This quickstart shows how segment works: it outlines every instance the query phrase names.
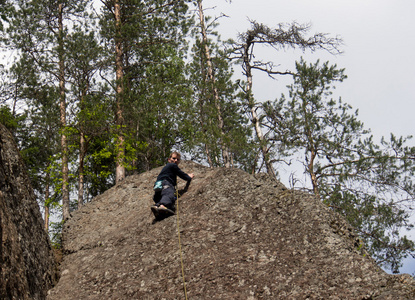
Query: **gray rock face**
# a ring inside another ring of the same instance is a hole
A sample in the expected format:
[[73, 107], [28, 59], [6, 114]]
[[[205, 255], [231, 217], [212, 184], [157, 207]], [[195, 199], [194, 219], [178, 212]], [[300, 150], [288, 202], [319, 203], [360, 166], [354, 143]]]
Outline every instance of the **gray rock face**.
[[278, 182], [272, 181], [265, 175], [250, 175], [238, 169], [206, 168], [190, 162], [182, 162], [181, 169], [195, 176], [188, 192], [179, 199], [179, 214], [155, 223], [149, 208], [152, 203], [152, 186], [161, 167], [140, 175], [128, 177], [123, 183], [109, 190], [75, 213], [66, 224], [63, 234], [65, 255], [62, 266], [62, 275], [58, 285], [49, 292], [48, 300], [75, 299], [185, 299], [185, 291], [189, 299], [415, 299], [415, 281], [408, 275], [389, 275], [379, 268], [363, 249], [358, 238], [350, 227], [343, 219], [307, 193], [288, 190]]
[[4, 126], [0, 124], [0, 234], [1, 238], [0, 253], [0, 299], [46, 299], [47, 290], [52, 287], [57, 275], [55, 263], [48, 236], [43, 228], [42, 217], [21, 158], [11, 135]]

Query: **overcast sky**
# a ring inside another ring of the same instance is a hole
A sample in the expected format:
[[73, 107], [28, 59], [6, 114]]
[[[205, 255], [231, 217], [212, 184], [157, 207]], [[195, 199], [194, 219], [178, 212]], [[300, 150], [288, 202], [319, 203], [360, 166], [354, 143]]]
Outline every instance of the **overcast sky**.
[[[415, 41], [413, 15], [415, 11], [415, 1], [411, 0], [290, 0], [234, 0], [230, 3], [224, 0], [204, 0], [205, 15], [218, 16], [223, 12], [228, 18], [221, 18], [217, 30], [223, 39], [236, 38], [238, 34], [250, 28], [248, 18], [273, 28], [280, 23], [290, 23], [294, 21], [301, 24], [308, 23], [312, 25], [309, 35], [319, 32], [341, 37], [344, 42], [342, 55], [335, 56], [319, 51], [313, 54], [290, 50], [277, 52], [269, 50], [258, 52], [264, 61], [272, 61], [276, 64], [281, 64], [281, 70], [290, 69], [294, 70], [294, 62], [303, 56], [307, 62], [314, 63], [318, 58], [322, 62], [328, 61], [344, 69], [348, 79], [336, 85], [336, 98], [340, 95], [343, 101], [352, 105], [353, 109], [359, 109], [359, 119], [364, 122], [366, 128], [370, 128], [375, 138], [388, 137], [391, 132], [399, 136], [414, 135], [415, 120], [413, 116], [415, 109], [415, 61], [414, 57]], [[257, 71], [253, 79], [254, 93], [257, 100], [273, 100], [286, 92], [284, 79], [275, 82]], [[415, 273], [415, 259], [408, 259], [401, 271], [411, 274]], [[410, 145], [415, 145], [413, 139]]]

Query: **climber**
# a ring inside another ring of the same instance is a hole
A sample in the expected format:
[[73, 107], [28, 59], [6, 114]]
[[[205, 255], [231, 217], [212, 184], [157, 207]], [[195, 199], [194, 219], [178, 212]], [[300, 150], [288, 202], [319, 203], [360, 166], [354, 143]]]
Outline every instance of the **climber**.
[[186, 189], [188, 187], [194, 175], [193, 173], [187, 174], [181, 170], [178, 166], [180, 162], [181, 156], [177, 151], [171, 153], [168, 159], [168, 163], [164, 166], [157, 178], [154, 188], [155, 193], [153, 197], [155, 205], [151, 206], [151, 209], [156, 218], [160, 215], [169, 215], [174, 214], [174, 207], [176, 198], [174, 193], [176, 192], [175, 188], [177, 184], [177, 175], [182, 179], [187, 181]]

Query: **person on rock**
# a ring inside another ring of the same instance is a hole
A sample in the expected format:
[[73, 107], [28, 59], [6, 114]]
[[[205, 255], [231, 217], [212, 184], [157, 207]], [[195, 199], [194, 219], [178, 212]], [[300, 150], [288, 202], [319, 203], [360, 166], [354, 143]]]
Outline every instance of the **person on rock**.
[[177, 176], [186, 181], [187, 181], [186, 189], [188, 187], [194, 175], [193, 173], [187, 174], [180, 169], [178, 165], [179, 165], [181, 157], [180, 153], [175, 151], [171, 153], [168, 159], [168, 163], [164, 166], [157, 178], [154, 188], [155, 193], [153, 198], [155, 205], [151, 206], [151, 209], [156, 218], [162, 214], [174, 214], [174, 209], [176, 197], [175, 195], [177, 182]]

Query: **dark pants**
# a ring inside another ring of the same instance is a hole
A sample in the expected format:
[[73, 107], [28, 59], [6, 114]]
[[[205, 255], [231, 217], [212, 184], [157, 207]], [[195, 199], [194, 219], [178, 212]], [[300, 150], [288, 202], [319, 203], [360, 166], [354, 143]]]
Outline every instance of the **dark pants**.
[[174, 209], [175, 202], [176, 198], [175, 193], [175, 188], [168, 181], [164, 180], [162, 184], [163, 188], [161, 192], [155, 193], [153, 198], [154, 202], [158, 205], [163, 205], [168, 208], [170, 209]]

